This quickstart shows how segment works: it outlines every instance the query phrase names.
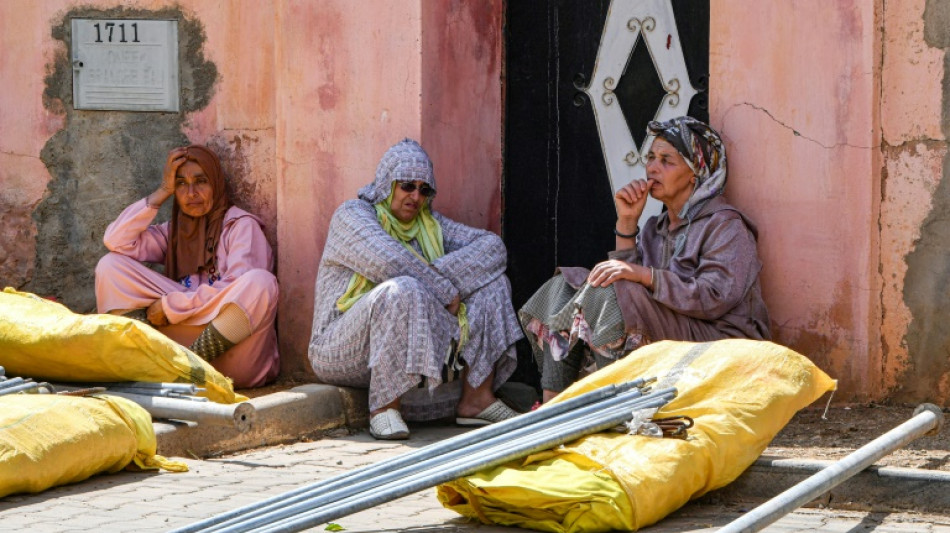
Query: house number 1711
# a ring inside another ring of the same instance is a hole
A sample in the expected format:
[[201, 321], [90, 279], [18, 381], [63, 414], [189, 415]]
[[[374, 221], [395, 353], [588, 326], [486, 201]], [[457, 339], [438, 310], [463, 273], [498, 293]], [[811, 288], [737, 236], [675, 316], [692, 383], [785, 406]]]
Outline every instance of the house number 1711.
[[[138, 38], [138, 31], [137, 23], [132, 23], [130, 24], [132, 36], [132, 40], [127, 42], [125, 23], [121, 23], [117, 24], [112, 22], [108, 22], [104, 24], [104, 29], [100, 28], [100, 23], [95, 23], [94, 26], [96, 30], [96, 43], [109, 42], [109, 43], [113, 42], [114, 32], [117, 26], [119, 29], [119, 38], [117, 42], [123, 43], [128, 42], [140, 42]], [[103, 42], [102, 36], [104, 32], [108, 38]]]

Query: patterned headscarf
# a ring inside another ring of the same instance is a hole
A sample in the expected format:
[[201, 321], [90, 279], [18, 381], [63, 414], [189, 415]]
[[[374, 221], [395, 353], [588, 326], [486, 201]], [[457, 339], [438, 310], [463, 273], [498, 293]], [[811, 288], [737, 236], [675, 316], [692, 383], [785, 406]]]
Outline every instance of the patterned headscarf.
[[[374, 205], [388, 198], [393, 189], [393, 182], [416, 181], [423, 181], [437, 191], [431, 160], [419, 143], [409, 138], [405, 138], [387, 150], [381, 159], [377, 167], [374, 181], [358, 190], [358, 197]], [[428, 198], [427, 205], [431, 205], [434, 194]]]
[[696, 176], [696, 183], [693, 191], [679, 214], [680, 218], [689, 221], [700, 211], [707, 201], [723, 192], [727, 177], [726, 153], [720, 135], [705, 123], [688, 116], [681, 116], [665, 122], [651, 121], [647, 126], [648, 133], [658, 136], [669, 142], [684, 158], [686, 163]]
[[173, 204], [169, 235], [169, 243], [165, 261], [165, 272], [167, 277], [176, 281], [191, 274], [204, 272], [213, 280], [220, 276], [216, 264], [216, 249], [221, 236], [225, 213], [233, 205], [228, 196], [224, 175], [218, 157], [206, 147], [198, 145], [187, 146], [187, 161], [193, 161], [201, 167], [210, 182], [213, 192], [212, 207], [208, 213], [200, 217], [191, 217], [180, 210], [177, 201]]

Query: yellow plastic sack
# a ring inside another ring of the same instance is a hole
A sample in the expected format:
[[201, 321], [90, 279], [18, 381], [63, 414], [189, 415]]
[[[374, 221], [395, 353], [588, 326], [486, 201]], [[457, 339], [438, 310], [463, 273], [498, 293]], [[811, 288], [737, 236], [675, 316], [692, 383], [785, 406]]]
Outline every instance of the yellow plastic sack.
[[632, 531], [653, 524], [694, 498], [732, 482], [755, 460], [797, 411], [835, 388], [836, 382], [803, 356], [787, 348], [766, 341], [727, 340], [710, 343], [660, 342], [645, 346], [612, 365], [574, 384], [553, 401], [561, 401], [612, 383], [620, 383], [640, 377], [658, 377], [658, 387], [675, 386], [679, 395], [655, 416], [660, 417], [686, 415], [695, 421], [687, 440], [604, 433], [589, 436], [564, 446], [439, 486], [438, 497], [445, 507], [483, 522], [560, 533], [585, 533], [618, 530]]
[[128, 318], [104, 314], [83, 315], [74, 313], [61, 304], [6, 287], [0, 295], [0, 366], [5, 367], [7, 375], [23, 375], [39, 380], [79, 382], [143, 381], [193, 383], [206, 389], [204, 396], [218, 403], [235, 403], [248, 399], [235, 393], [231, 381], [206, 362], [149, 326]]
[[168, 460], [155, 454], [156, 440], [149, 414], [139, 406], [122, 398], [107, 396], [85, 398], [44, 394], [12, 394], [0, 396], [0, 497], [15, 493], [43, 491], [51, 487], [83, 480], [97, 473], [119, 471], [133, 462], [140, 468], [153, 469], [162, 468], [173, 471], [187, 471], [186, 464]]

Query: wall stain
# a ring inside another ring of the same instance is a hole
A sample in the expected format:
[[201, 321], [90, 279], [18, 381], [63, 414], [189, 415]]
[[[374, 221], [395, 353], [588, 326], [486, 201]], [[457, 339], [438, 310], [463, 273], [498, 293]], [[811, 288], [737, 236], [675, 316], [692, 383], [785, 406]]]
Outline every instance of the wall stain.
[[837, 400], [864, 401], [869, 399], [876, 387], [867, 380], [880, 381], [880, 373], [872, 373], [871, 369], [859, 365], [865, 358], [848, 355], [852, 350], [861, 344], [853, 333], [861, 319], [855, 317], [852, 307], [857, 289], [848, 281], [841, 281], [835, 287], [830, 308], [812, 313], [805, 322], [792, 325], [773, 324], [773, 337], [779, 342], [806, 356], [831, 377], [838, 380], [838, 389], [835, 394]]
[[[76, 312], [89, 312], [95, 309], [94, 286], [94, 267], [106, 250], [101, 242], [105, 228], [126, 206], [143, 197], [158, 187], [166, 154], [171, 148], [189, 143], [182, 130], [186, 114], [208, 106], [218, 75], [216, 66], [204, 57], [203, 48], [206, 38], [202, 23], [176, 7], [154, 10], [77, 6], [53, 19], [51, 36], [62, 43], [47, 66], [43, 99], [44, 106], [49, 112], [65, 115], [65, 127], [52, 136], [41, 151], [41, 157], [51, 176], [44, 198], [32, 214], [36, 229], [36, 260], [32, 278], [19, 288], [42, 295], [54, 297]], [[72, 18], [178, 19], [181, 112], [177, 113], [75, 110], [72, 99], [72, 73], [68, 52], [71, 43], [70, 22]], [[171, 204], [167, 201], [156, 221], [167, 219]]]
[[[904, 341], [908, 349], [909, 360], [904, 374], [899, 378], [900, 388], [893, 398], [900, 401], [947, 401], [947, 382], [950, 377], [950, 307], [946, 306], [950, 298], [950, 208], [950, 157], [944, 157], [940, 181], [932, 198], [932, 209], [921, 225], [920, 236], [913, 249], [906, 257], [907, 269], [903, 292], [904, 301], [912, 316]], [[946, 53], [950, 45], [950, 3], [946, 0], [928, 0], [924, 12], [924, 40], [931, 46], [945, 51], [941, 126], [944, 135], [950, 138], [950, 54]]]

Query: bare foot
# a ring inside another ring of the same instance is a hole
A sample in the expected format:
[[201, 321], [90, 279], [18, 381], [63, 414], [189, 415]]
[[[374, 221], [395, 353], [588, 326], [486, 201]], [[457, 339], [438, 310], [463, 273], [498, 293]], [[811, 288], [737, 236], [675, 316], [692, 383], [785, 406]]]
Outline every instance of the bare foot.
[[458, 417], [475, 417], [497, 400], [491, 389], [493, 381], [493, 373], [488, 376], [479, 386], [474, 387], [469, 384], [467, 379], [468, 371], [467, 367], [462, 373], [461, 379], [463, 379], [462, 396], [456, 409]]

